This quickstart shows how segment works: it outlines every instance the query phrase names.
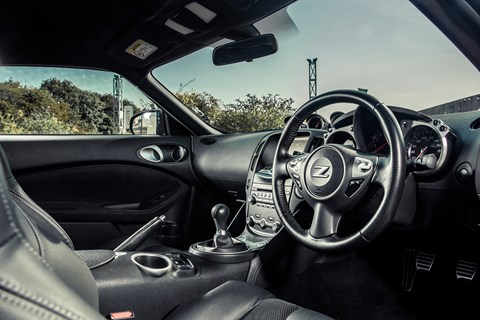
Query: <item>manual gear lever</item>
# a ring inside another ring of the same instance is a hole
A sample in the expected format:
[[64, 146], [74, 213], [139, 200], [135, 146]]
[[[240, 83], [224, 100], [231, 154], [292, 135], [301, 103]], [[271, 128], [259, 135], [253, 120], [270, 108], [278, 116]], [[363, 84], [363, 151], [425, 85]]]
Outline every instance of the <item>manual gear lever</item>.
[[213, 239], [214, 246], [218, 248], [226, 248], [234, 246], [232, 239], [227, 229], [228, 218], [230, 214], [229, 208], [224, 204], [217, 204], [212, 208], [211, 213], [216, 228], [216, 232]]

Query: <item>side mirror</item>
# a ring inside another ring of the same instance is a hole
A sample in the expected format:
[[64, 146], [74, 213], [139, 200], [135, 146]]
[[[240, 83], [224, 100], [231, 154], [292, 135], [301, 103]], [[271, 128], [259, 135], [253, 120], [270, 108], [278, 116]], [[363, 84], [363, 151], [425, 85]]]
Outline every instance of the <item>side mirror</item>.
[[130, 130], [132, 134], [137, 135], [167, 135], [166, 116], [162, 110], [150, 110], [148, 111], [143, 111], [134, 115], [130, 120]]
[[245, 61], [250, 62], [254, 59], [270, 55], [277, 52], [278, 48], [277, 42], [275, 36], [272, 34], [267, 34], [261, 35], [255, 37], [228, 43], [215, 48], [212, 55], [213, 63], [218, 66], [236, 63]]

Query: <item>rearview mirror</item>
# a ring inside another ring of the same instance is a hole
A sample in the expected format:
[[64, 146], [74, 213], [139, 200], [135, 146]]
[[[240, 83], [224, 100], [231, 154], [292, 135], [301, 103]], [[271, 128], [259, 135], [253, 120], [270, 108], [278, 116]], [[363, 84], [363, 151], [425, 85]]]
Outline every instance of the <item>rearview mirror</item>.
[[277, 41], [273, 34], [266, 34], [264, 35], [260, 35], [255, 37], [229, 43], [216, 47], [213, 52], [212, 58], [215, 65], [218, 66], [236, 63], [245, 61], [250, 62], [255, 59], [276, 53], [278, 49]]
[[165, 118], [164, 114], [162, 110], [150, 110], [148, 111], [143, 111], [134, 115], [130, 121], [130, 130], [132, 134], [139, 135], [165, 135], [168, 133], [166, 131]]

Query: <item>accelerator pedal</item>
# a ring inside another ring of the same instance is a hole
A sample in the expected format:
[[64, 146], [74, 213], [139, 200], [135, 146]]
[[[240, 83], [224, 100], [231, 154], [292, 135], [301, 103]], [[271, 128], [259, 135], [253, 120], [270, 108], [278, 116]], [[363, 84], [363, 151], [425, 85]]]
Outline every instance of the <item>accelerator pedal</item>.
[[478, 267], [477, 263], [464, 260], [458, 260], [456, 266], [456, 278], [459, 279], [464, 279], [470, 281], [472, 281], [476, 273]]

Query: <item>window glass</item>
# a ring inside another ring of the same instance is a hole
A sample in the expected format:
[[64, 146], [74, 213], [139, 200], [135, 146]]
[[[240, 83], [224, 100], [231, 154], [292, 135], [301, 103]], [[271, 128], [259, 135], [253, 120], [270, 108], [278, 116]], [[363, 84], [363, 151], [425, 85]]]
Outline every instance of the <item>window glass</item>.
[[[325, 0], [301, 0], [254, 24], [261, 34], [273, 33], [278, 40], [278, 53], [247, 62], [215, 67], [212, 61], [213, 49], [219, 42], [153, 70], [153, 75], [181, 101], [207, 123], [225, 132], [246, 132], [282, 128], [285, 116], [290, 115], [312, 96], [336, 89], [349, 89], [366, 91], [387, 104], [424, 112], [428, 114], [456, 112], [462, 112], [479, 109], [480, 73], [444, 35], [417, 9], [408, 0]], [[328, 120], [334, 111], [348, 112], [356, 106], [348, 105], [333, 105], [317, 112]]]
[[[114, 73], [102, 71], [67, 68], [35, 67], [0, 67], [0, 134], [130, 134], [129, 125], [131, 117], [143, 110], [151, 110], [156, 108], [149, 98], [120, 76]], [[148, 129], [149, 133], [156, 131]]]

